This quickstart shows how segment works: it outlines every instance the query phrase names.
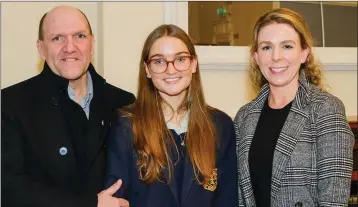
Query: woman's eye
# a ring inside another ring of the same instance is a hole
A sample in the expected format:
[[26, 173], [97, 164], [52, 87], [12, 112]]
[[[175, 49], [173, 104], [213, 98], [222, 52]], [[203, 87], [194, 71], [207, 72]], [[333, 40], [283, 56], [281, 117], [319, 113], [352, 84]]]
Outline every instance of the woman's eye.
[[163, 59], [156, 59], [152, 61], [155, 63], [153, 64], [164, 64], [165, 62], [165, 60]]
[[271, 48], [270, 46], [266, 46], [262, 47], [262, 50], [267, 50]]
[[186, 57], [180, 56], [176, 58], [177, 63], [178, 62], [182, 62], [186, 60], [188, 58]]

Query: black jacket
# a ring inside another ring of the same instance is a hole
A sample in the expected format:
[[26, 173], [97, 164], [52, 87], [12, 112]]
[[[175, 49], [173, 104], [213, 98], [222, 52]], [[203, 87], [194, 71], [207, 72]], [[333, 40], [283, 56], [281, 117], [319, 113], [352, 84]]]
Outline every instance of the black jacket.
[[93, 83], [93, 96], [90, 106], [90, 115], [88, 120], [80, 105], [70, 99], [67, 92], [68, 80], [54, 74], [45, 62], [43, 72], [36, 76], [25, 81], [1, 90], [1, 128], [2, 206], [9, 207], [21, 206], [52, 207], [97, 206], [97, 195], [103, 188], [105, 165], [105, 142], [112, 110], [133, 103], [135, 99], [133, 94], [112, 86], [96, 73], [91, 64], [88, 70], [91, 75]]

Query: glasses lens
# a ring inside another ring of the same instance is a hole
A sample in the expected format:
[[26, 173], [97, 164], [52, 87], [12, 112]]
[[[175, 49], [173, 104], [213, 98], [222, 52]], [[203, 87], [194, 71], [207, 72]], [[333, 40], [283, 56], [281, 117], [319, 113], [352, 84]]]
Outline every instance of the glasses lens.
[[152, 72], [157, 73], [162, 73], [166, 71], [169, 63], [173, 63], [174, 66], [176, 70], [180, 71], [184, 71], [189, 69], [191, 62], [191, 57], [189, 56], [178, 56], [172, 61], [167, 61], [163, 58], [157, 59], [153, 59], [149, 60], [149, 67]]
[[167, 66], [167, 63], [165, 59], [161, 58], [162, 59], [154, 59], [150, 60], [149, 64], [150, 68], [153, 71], [151, 72], [158, 73], [162, 73], [166, 70]]
[[190, 56], [178, 56], [174, 61], [174, 65], [177, 70], [183, 71], [189, 69], [191, 62]]

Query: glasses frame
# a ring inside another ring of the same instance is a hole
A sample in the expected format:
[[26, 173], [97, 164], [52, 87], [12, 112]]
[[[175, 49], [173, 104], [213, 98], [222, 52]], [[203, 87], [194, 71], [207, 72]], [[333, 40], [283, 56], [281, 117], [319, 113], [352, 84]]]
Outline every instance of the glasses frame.
[[[190, 63], [187, 69], [183, 70], [178, 70], [175, 66], [174, 61], [175, 63], [175, 60], [169, 61], [164, 58], [163, 59], [166, 61], [167, 65], [166, 63], [166, 68], [163, 72], [157, 73], [159, 72], [154, 72], [150, 66], [150, 62], [154, 60], [158, 60], [156, 59], [150, 59], [146, 61], [145, 62], [150, 71], [156, 74], [161, 74], [166, 72], [168, 68], [170, 62], [176, 70], [181, 72], [189, 70], [191, 66], [192, 62], [194, 58], [194, 56], [192, 55], [186, 55], [184, 56], [179, 56], [182, 57], [186, 57], [190, 59]], [[162, 59], [163, 58], [158, 58], [158, 59]]]

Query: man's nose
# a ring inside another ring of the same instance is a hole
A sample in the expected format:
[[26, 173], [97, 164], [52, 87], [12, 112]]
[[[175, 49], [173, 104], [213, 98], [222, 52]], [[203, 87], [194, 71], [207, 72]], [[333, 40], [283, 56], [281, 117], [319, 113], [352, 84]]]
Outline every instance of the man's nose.
[[72, 36], [68, 37], [67, 37], [65, 44], [64, 49], [65, 52], [70, 53], [74, 52], [76, 49], [75, 41], [74, 40]]

